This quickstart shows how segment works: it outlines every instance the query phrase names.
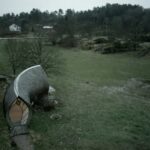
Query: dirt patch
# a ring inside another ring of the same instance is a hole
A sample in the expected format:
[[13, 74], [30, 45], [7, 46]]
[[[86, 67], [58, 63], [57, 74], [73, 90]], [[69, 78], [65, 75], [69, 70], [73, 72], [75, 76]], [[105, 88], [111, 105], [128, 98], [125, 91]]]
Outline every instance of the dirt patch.
[[134, 96], [141, 96], [146, 98], [150, 98], [150, 80], [146, 80], [133, 78], [129, 80], [122, 86], [104, 86], [99, 88], [99, 92], [100, 91], [103, 93], [105, 93], [109, 95], [120, 93], [128, 94], [132, 94]]
[[132, 78], [131, 80], [127, 81], [127, 82], [124, 87], [124, 90], [129, 93], [132, 93], [133, 95], [140, 96], [148, 98], [150, 98], [150, 80], [138, 79]]

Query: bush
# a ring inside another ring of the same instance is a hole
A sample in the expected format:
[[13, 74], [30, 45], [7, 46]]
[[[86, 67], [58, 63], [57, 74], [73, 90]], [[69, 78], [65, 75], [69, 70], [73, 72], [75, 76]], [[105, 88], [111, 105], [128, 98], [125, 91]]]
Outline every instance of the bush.
[[67, 36], [61, 39], [60, 38], [59, 44], [64, 47], [76, 47], [77, 45], [77, 39], [72, 35], [67, 35]]
[[143, 42], [150, 42], [150, 35], [148, 34], [146, 35], [141, 35], [138, 39], [138, 41]]

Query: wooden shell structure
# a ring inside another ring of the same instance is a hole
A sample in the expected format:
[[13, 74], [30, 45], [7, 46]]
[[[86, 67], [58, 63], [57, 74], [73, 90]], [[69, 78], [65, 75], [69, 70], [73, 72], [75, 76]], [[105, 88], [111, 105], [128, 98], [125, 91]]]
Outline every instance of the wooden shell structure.
[[7, 89], [4, 100], [3, 105], [4, 103], [4, 112], [10, 131], [10, 135], [13, 137], [19, 135], [27, 134], [28, 132], [27, 127], [30, 121], [32, 113], [31, 108], [31, 103], [34, 102], [40, 103], [44, 103], [44, 101], [48, 100], [48, 92], [49, 88], [48, 79], [46, 74], [43, 69], [40, 65], [36, 65], [29, 68], [20, 73]]

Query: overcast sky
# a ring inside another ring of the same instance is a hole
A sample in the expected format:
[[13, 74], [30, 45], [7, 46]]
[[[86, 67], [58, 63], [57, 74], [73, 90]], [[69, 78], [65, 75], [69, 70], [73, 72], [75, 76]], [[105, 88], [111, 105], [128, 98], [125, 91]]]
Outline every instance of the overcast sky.
[[64, 10], [68, 9], [69, 8], [76, 10], [84, 10], [91, 9], [96, 6], [101, 6], [106, 4], [107, 3], [117, 3], [124, 4], [122, 3], [133, 4], [137, 4], [141, 5], [146, 8], [150, 8], [150, 0], [0, 0], [0, 15], [1, 15], [5, 13], [9, 13], [13, 12], [15, 13], [19, 13], [23, 11], [25, 12], [29, 12], [33, 9], [31, 8], [38, 8], [42, 11], [49, 10], [47, 11], [52, 11], [57, 10], [60, 8]]

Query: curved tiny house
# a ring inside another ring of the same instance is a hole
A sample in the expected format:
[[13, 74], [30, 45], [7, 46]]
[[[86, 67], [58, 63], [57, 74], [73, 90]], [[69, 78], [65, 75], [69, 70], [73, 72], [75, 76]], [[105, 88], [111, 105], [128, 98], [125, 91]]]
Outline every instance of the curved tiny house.
[[30, 121], [32, 113], [31, 108], [31, 104], [36, 103], [40, 104], [44, 104], [44, 102], [48, 101], [49, 85], [47, 76], [43, 69], [40, 65], [36, 65], [29, 68], [20, 73], [7, 89], [5, 94], [4, 103], [3, 101], [4, 107], [4, 112], [10, 131], [11, 138], [12, 137], [20, 135], [28, 134], [28, 130], [27, 127]]

